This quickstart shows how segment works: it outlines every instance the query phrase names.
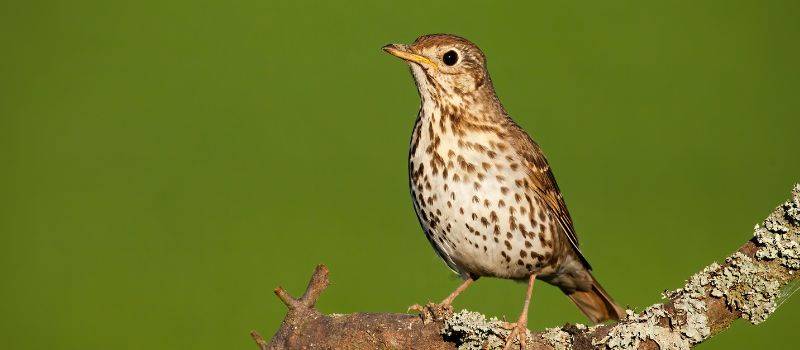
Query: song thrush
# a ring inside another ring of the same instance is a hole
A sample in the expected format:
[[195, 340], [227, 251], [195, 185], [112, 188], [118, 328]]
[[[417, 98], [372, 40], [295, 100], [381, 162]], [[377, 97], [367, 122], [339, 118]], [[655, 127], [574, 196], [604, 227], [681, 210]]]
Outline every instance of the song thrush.
[[527, 312], [534, 280], [540, 279], [560, 288], [593, 323], [622, 317], [625, 313], [604, 290], [590, 272], [591, 267], [580, 251], [573, 223], [550, 167], [540, 148], [521, 127], [511, 119], [497, 97], [487, 69], [485, 56], [477, 46], [466, 39], [452, 35], [437, 34], [421, 36], [411, 45], [393, 44], [382, 47], [385, 51], [406, 61], [409, 65], [422, 101], [411, 137], [408, 166], [413, 205], [427, 238], [437, 253], [465, 281], [441, 303], [446, 307], [475, 280], [481, 277], [495, 277], [529, 282], [522, 312], [506, 342], [507, 348], [516, 334], [523, 346], [526, 332]]

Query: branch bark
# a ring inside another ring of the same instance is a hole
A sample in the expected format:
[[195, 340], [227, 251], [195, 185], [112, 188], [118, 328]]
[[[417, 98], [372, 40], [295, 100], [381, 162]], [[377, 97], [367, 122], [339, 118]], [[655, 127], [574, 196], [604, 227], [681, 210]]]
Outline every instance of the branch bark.
[[[529, 332], [525, 349], [546, 350], [591, 349], [688, 349], [724, 331], [737, 319], [743, 318], [754, 324], [764, 321], [795, 288], [800, 266], [800, 183], [793, 188], [791, 199], [778, 206], [754, 231], [754, 236], [722, 263], [713, 263], [689, 278], [683, 288], [664, 293], [665, 302], [648, 307], [637, 313], [628, 309], [628, 317], [618, 323], [589, 326], [568, 324], [561, 327]], [[304, 349], [500, 349], [509, 331], [499, 321], [471, 311], [441, 313], [431, 303], [422, 315], [387, 313], [364, 313], [323, 315], [314, 308], [315, 302], [328, 285], [328, 269], [323, 265], [318, 265], [303, 296], [295, 299], [279, 286], [274, 292], [289, 310], [280, 327], [268, 344], [255, 330], [251, 334], [261, 350]]]

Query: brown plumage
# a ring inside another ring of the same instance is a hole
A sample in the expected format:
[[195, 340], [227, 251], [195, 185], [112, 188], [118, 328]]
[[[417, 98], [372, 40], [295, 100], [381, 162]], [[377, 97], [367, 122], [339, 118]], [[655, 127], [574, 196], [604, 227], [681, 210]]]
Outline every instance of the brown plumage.
[[549, 165], [539, 146], [509, 116], [496, 96], [486, 65], [485, 56], [477, 46], [465, 39], [451, 35], [424, 35], [410, 45], [386, 45], [383, 50], [408, 62], [421, 98], [421, 106], [413, 131], [409, 154], [409, 179], [415, 211], [432, 246], [449, 267], [461, 275], [465, 282], [442, 303], [447, 305], [474, 280], [483, 276], [529, 281], [529, 287], [523, 312], [513, 332], [521, 337], [527, 318], [527, 308], [534, 279], [540, 279], [558, 287], [594, 322], [621, 318], [624, 312], [603, 289], [590, 273], [591, 267], [579, 249], [578, 240], [570, 215]]

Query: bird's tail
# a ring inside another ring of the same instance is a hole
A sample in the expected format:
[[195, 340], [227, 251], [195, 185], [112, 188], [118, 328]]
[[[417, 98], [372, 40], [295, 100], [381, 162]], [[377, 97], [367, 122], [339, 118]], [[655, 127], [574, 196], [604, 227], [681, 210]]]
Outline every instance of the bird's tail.
[[603, 288], [590, 272], [589, 274], [592, 280], [591, 288], [586, 291], [576, 291], [566, 294], [586, 316], [594, 323], [598, 323], [610, 320], [620, 320], [625, 314], [625, 310], [615, 303], [608, 293]]

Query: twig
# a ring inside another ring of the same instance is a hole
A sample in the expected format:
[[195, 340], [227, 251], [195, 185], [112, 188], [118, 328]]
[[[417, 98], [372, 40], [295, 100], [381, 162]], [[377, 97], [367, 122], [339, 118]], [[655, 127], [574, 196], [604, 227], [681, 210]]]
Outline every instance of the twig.
[[266, 341], [263, 338], [257, 331], [254, 330], [250, 332], [251, 336], [256, 343], [260, 350], [266, 350], [268, 349]]

